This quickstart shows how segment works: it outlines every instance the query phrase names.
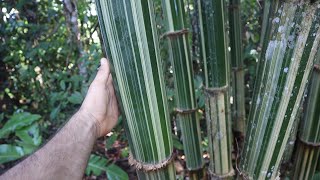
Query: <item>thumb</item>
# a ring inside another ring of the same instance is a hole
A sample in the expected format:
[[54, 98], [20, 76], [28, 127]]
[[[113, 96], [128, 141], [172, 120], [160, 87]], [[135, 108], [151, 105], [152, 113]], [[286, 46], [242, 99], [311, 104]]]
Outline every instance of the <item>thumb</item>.
[[102, 58], [100, 61], [100, 66], [96, 76], [94, 80], [94, 82], [105, 83], [107, 83], [108, 77], [109, 79], [110, 72], [110, 68], [108, 60], [106, 58]]

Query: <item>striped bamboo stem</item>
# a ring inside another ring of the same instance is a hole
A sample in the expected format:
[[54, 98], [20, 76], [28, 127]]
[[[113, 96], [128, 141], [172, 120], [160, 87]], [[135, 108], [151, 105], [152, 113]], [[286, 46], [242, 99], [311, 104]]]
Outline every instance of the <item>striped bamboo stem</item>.
[[[264, 54], [260, 52], [265, 52], [268, 46], [269, 40], [271, 37], [273, 29], [271, 28], [275, 28], [272, 24], [273, 21], [277, 21], [277, 19], [274, 19], [275, 15], [275, 14], [279, 8], [280, 2], [281, 1], [277, 1], [265, 0], [264, 2], [264, 6], [262, 20], [261, 32], [259, 45], [258, 48], [259, 56], [259, 60], [262, 59]], [[257, 69], [257, 72], [259, 72], [264, 69], [260, 65]], [[255, 82], [257, 83], [261, 81], [262, 80], [256, 80]], [[256, 77], [259, 78], [260, 76]]]
[[[297, 140], [297, 136], [299, 128], [300, 118], [301, 120], [302, 111], [303, 109], [301, 104], [300, 107], [298, 111], [296, 116], [296, 120], [294, 120], [294, 124], [292, 126], [290, 135], [285, 149], [286, 154], [285, 152], [282, 159], [282, 164], [286, 166], [292, 162], [292, 156], [295, 149], [295, 145]], [[303, 99], [301, 103], [302, 105], [303, 103]], [[289, 172], [289, 169], [288, 170]]]
[[242, 26], [240, 17], [240, 0], [230, 0], [229, 9], [230, 42], [231, 52], [231, 60], [233, 73], [232, 82], [233, 94], [232, 92], [233, 98], [233, 115], [234, 123], [233, 129], [240, 133], [243, 138], [245, 134], [246, 125], [245, 100], [245, 94], [244, 71], [244, 67], [242, 53], [242, 39], [241, 28]]
[[308, 179], [312, 179], [315, 173], [316, 167], [320, 157], [320, 96], [320, 51], [318, 51], [311, 79], [311, 83], [306, 103], [306, 110], [304, 114], [304, 118], [301, 124], [299, 136], [299, 141], [297, 149], [296, 159], [294, 171], [293, 179], [302, 179], [300, 180]]
[[312, 70], [313, 61], [319, 48], [320, 35], [318, 22], [320, 17], [318, 13], [319, 12], [318, 3], [311, 4], [300, 0], [290, 1], [289, 0], [283, 1], [277, 0], [273, 3], [280, 3], [271, 22], [271, 35], [268, 39], [268, 45], [263, 52], [259, 64], [258, 76], [254, 93], [254, 97], [253, 104], [250, 111], [248, 127], [240, 165], [240, 174], [250, 179], [275, 179], [279, 174], [278, 170], [295, 120], [303, 97], [305, 88]]
[[186, 15], [184, 2], [180, 0], [163, 0], [162, 2], [166, 13], [167, 27], [167, 33], [163, 34], [168, 38], [168, 51], [171, 62], [172, 61], [175, 90], [175, 99], [177, 116], [177, 120], [179, 121], [187, 167], [189, 171], [201, 170], [203, 165], [202, 158], [200, 127], [199, 119], [197, 116], [197, 105], [195, 96], [195, 92], [193, 76], [193, 68], [188, 39], [188, 29], [186, 29]]
[[263, 12], [262, 20], [261, 33], [259, 45], [259, 48], [261, 48], [266, 45], [263, 44], [269, 41], [268, 40], [270, 33], [271, 28], [270, 30], [272, 19], [272, 18], [276, 12], [275, 11], [279, 5], [279, 2], [271, 2], [271, 0], [266, 0], [264, 1]]
[[233, 176], [233, 170], [231, 156], [232, 146], [231, 148], [232, 141], [231, 128], [230, 105], [229, 101], [230, 65], [227, 49], [228, 49], [226, 38], [226, 31], [225, 0], [198, 0], [199, 14], [199, 21], [201, 41], [201, 57], [204, 63], [205, 85], [205, 92], [207, 96], [206, 101], [206, 115], [208, 132], [210, 159], [209, 175], [213, 178], [227, 178]]
[[128, 136], [131, 154], [130, 161], [138, 169], [137, 173], [139, 179], [175, 179], [175, 171], [172, 161], [173, 145], [172, 141], [170, 119], [166, 100], [167, 100], [158, 43], [159, 38], [157, 34], [153, 4], [152, 0], [96, 0], [98, 15], [102, 34], [108, 57], [111, 61], [115, 84], [123, 113], [126, 119], [126, 132]]

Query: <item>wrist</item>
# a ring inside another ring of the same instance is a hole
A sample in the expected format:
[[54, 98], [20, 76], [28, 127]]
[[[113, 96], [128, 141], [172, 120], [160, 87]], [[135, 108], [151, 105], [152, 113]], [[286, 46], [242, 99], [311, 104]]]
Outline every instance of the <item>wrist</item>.
[[87, 127], [90, 127], [92, 133], [96, 140], [99, 136], [100, 138], [100, 124], [98, 120], [89, 112], [82, 108], [80, 108], [76, 114], [78, 121], [82, 124]]

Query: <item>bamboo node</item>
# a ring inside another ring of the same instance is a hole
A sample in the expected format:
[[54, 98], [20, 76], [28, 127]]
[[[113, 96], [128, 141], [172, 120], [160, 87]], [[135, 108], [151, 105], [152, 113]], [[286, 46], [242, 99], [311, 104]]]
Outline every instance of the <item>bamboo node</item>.
[[218, 94], [221, 93], [227, 92], [228, 88], [228, 85], [227, 85], [225, 86], [224, 86], [216, 88], [210, 88], [204, 87], [205, 94], [209, 96], [213, 96]]
[[237, 168], [238, 174], [240, 177], [241, 177], [245, 180], [250, 180], [249, 176], [245, 173], [241, 171], [241, 170]]
[[205, 164], [204, 162], [202, 165], [196, 168], [192, 168], [191, 170], [191, 168], [187, 168], [187, 170], [191, 172], [195, 172], [200, 170], [204, 168]]
[[148, 163], [142, 162], [138, 160], [136, 160], [133, 156], [131, 152], [129, 154], [128, 160], [130, 165], [133, 166], [138, 170], [145, 171], [143, 172], [155, 171], [159, 169], [161, 169], [165, 167], [173, 161], [175, 157], [175, 153], [171, 153], [171, 155], [167, 158], [164, 160], [160, 162], [155, 164], [153, 163]]
[[162, 35], [161, 38], [167, 37], [171, 38], [169, 37], [174, 37], [186, 34], [188, 34], [189, 30], [187, 29], [184, 29], [180, 30], [171, 32], [167, 32]]
[[233, 67], [232, 70], [233, 71], [235, 72], [242, 71], [246, 68], [243, 67]]
[[318, 64], [314, 64], [314, 69], [318, 72], [320, 72], [320, 65]]
[[320, 143], [318, 143], [308, 142], [304, 140], [300, 137], [298, 138], [301, 143], [307, 146], [318, 148], [320, 148]]
[[231, 4], [227, 7], [231, 10], [236, 9], [240, 9], [240, 6], [239, 5]]
[[229, 177], [233, 177], [235, 174], [235, 173], [234, 169], [231, 169], [228, 173], [220, 175], [217, 174], [213, 172], [209, 169], [208, 168], [208, 172], [209, 176], [213, 178], [214, 179], [224, 179]]
[[199, 109], [196, 108], [192, 109], [187, 109], [175, 108], [175, 112], [178, 114], [190, 114], [195, 112]]

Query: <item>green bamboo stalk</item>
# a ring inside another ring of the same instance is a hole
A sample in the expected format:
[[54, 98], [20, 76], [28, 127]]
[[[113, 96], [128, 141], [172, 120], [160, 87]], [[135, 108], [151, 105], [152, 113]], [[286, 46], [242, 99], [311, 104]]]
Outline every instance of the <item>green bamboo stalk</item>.
[[175, 89], [175, 101], [177, 109], [177, 120], [179, 121], [186, 160], [187, 167], [189, 171], [201, 170], [203, 165], [202, 158], [200, 127], [199, 119], [197, 116], [197, 105], [195, 95], [195, 91], [193, 79], [193, 68], [188, 39], [188, 30], [186, 29], [185, 6], [184, 2], [180, 0], [163, 0], [162, 2], [166, 13], [167, 27], [167, 33], [163, 36], [166, 36], [168, 40], [168, 51], [171, 62], [172, 60]]
[[[298, 111], [296, 116], [296, 120], [294, 120], [294, 122], [292, 126], [290, 135], [286, 146], [285, 151], [286, 152], [283, 156], [282, 163], [283, 164], [287, 165], [291, 163], [292, 157], [294, 150], [295, 145], [297, 138], [297, 136], [299, 128], [299, 124], [301, 117], [301, 116], [303, 109], [301, 104], [300, 107]], [[303, 104], [303, 101], [300, 103]], [[288, 170], [290, 170], [289, 168]]]
[[206, 115], [208, 131], [210, 162], [209, 173], [212, 178], [226, 178], [234, 175], [233, 170], [231, 156], [232, 147], [231, 146], [232, 142], [230, 109], [229, 96], [229, 91], [230, 75], [229, 77], [230, 65], [227, 49], [228, 49], [226, 38], [226, 18], [224, 10], [225, 10], [225, 0], [198, 0], [199, 14], [199, 21], [201, 41], [201, 57], [204, 63], [205, 85], [205, 91], [207, 95], [206, 102]]
[[[296, 160], [295, 164], [294, 173], [293, 179], [302, 179], [300, 180], [308, 179], [312, 179], [315, 173], [316, 167], [320, 157], [320, 96], [320, 50], [318, 53], [315, 63], [315, 67], [313, 71], [311, 79], [311, 83], [306, 103], [306, 110], [304, 114], [304, 118], [301, 125], [300, 129], [299, 138], [300, 141], [297, 148]], [[318, 144], [318, 148], [314, 145]]]
[[147, 164], [148, 167], [152, 167], [156, 164], [163, 163], [169, 160], [168, 164], [161, 168], [151, 171], [143, 171], [143, 168], [137, 172], [139, 179], [175, 179], [175, 172], [173, 164], [170, 160], [173, 152], [170, 119], [166, 100], [167, 100], [161, 62], [155, 18], [152, 0], [97, 0], [96, 3], [101, 30], [108, 57], [111, 61], [116, 88], [122, 109], [122, 111], [126, 118], [126, 132], [128, 136], [131, 154], [133, 159], [143, 164]]
[[241, 28], [242, 26], [240, 17], [240, 0], [230, 0], [229, 9], [229, 14], [230, 38], [231, 56], [231, 60], [233, 71], [232, 75], [233, 75], [232, 83], [233, 93], [233, 114], [234, 124], [233, 129], [240, 133], [243, 138], [245, 134], [246, 125], [245, 100], [245, 94], [244, 71], [244, 67], [242, 53], [242, 39]]
[[[273, 17], [275, 17], [278, 10], [281, 10], [280, 3], [280, 1], [276, 1], [266, 0], [264, 2], [264, 7], [262, 23], [261, 31], [260, 40], [258, 48], [259, 56], [259, 60], [264, 59], [264, 54], [261, 52], [265, 52], [268, 46], [269, 41], [270, 37], [271, 39], [272, 33], [276, 27], [277, 26], [272, 26], [273, 22], [276, 22], [281, 19], [275, 18]], [[263, 71], [263, 66], [258, 66], [256, 72], [256, 74], [261, 74]], [[255, 87], [259, 86], [258, 85], [261, 81], [261, 79], [259, 79], [261, 76], [256, 77], [254, 88]], [[254, 93], [253, 97], [254, 95], [253, 99], [257, 98]]]
[[258, 74], [258, 81], [255, 88], [253, 104], [250, 111], [248, 127], [240, 167], [240, 174], [250, 179], [265, 179], [269, 178], [274, 179], [279, 175], [278, 169], [283, 156], [288, 139], [299, 109], [299, 106], [303, 97], [305, 88], [309, 78], [312, 67], [313, 61], [319, 48], [319, 44], [320, 36], [318, 24], [320, 18], [319, 14], [318, 4], [312, 4], [302, 1], [284, 1], [276, 0], [275, 3], [280, 3], [275, 15], [272, 19], [271, 30], [271, 35], [268, 41], [268, 46], [261, 57]]
[[276, 14], [278, 9], [279, 11], [279, 1], [265, 0], [264, 3], [262, 21], [261, 31], [260, 40], [258, 48], [258, 52], [260, 52], [260, 59], [263, 57], [261, 57], [262, 53], [261, 52], [265, 52], [266, 49], [268, 45], [268, 41], [270, 38], [272, 30], [272, 23], [273, 21], [277, 21], [277, 19], [272, 18], [275, 17], [275, 12]]

